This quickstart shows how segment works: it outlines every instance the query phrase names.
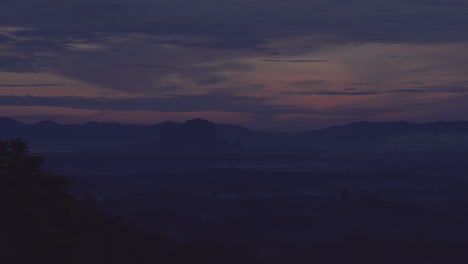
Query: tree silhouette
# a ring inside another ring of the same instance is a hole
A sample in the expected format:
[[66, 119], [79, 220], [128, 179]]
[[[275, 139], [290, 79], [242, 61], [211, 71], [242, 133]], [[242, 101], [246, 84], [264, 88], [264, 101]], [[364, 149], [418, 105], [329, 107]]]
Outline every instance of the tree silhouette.
[[28, 153], [29, 148], [27, 143], [18, 139], [6, 141], [0, 141], [0, 247], [0, 256], [10, 259], [10, 263], [23, 263], [30, 260], [47, 257], [49, 263], [68, 262], [70, 246], [70, 239], [67, 233], [68, 221], [76, 206], [76, 201], [72, 198], [67, 189], [71, 182], [66, 177], [46, 172], [41, 167], [44, 161], [42, 157], [35, 156]]
[[42, 169], [44, 158], [29, 154], [29, 145], [20, 139], [0, 141], [0, 263], [14, 264], [18, 263], [77, 264], [111, 263], [115, 264], [126, 263], [163, 263], [174, 264], [191, 262], [208, 264], [215, 263], [255, 263], [254, 258], [219, 248], [196, 243], [184, 247], [177, 244], [160, 234], [146, 233], [135, 226], [108, 215], [98, 208], [92, 196], [79, 200], [72, 197], [68, 190], [71, 182], [67, 177], [47, 172]]

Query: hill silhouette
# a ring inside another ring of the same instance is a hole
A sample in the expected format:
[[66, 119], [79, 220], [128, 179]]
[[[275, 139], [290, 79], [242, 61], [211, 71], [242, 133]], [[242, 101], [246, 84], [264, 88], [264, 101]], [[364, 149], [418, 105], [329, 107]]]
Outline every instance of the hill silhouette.
[[226, 152], [230, 150], [230, 145], [226, 142], [222, 140], [215, 126], [215, 124], [209, 121], [197, 118], [192, 120], [187, 121], [181, 125], [168, 127], [162, 130], [157, 143], [157, 151], [165, 153], [213, 153]]
[[[198, 119], [189, 120], [184, 123], [172, 122], [168, 121], [153, 125], [133, 125], [110, 123], [89, 122], [81, 125], [65, 125], [56, 123], [52, 121], [43, 121], [33, 124], [26, 124], [4, 116], [0, 121], [0, 141], [18, 137], [30, 142], [32, 149], [37, 152], [72, 152], [145, 153], [152, 152], [173, 154], [178, 153], [222, 153], [242, 150], [246, 152], [286, 152], [309, 151], [324, 148], [340, 148], [381, 149], [388, 145], [400, 147], [403, 140], [398, 140], [399, 137], [405, 137], [409, 135], [444, 135], [440, 138], [449, 138], [453, 135], [468, 135], [468, 121], [422, 123], [398, 122], [356, 122], [343, 125], [297, 133], [281, 134], [257, 131], [231, 124], [217, 124], [206, 120]], [[395, 140], [400, 143], [394, 145]]]

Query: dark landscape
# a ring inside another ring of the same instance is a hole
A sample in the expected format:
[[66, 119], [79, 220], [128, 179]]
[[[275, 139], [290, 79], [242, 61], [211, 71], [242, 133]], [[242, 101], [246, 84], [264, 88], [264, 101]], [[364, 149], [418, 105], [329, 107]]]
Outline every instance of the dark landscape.
[[[102, 243], [111, 243], [100, 253], [104, 259], [115, 250], [119, 250], [113, 263], [127, 263], [119, 254], [131, 254], [131, 259], [138, 253], [120, 252], [120, 247], [127, 247], [130, 239], [136, 239], [143, 263], [164, 258], [170, 263], [185, 263], [161, 248], [170, 247], [174, 252], [196, 250], [199, 255], [208, 254], [211, 261], [231, 261], [271, 263], [376, 263], [440, 263], [449, 259], [451, 263], [462, 263], [468, 256], [466, 252], [468, 228], [467, 155], [468, 121], [442, 122], [420, 124], [404, 122], [379, 123], [363, 122], [292, 134], [260, 132], [237, 126], [216, 124], [206, 120], [194, 119], [183, 123], [167, 122], [150, 126], [124, 125], [109, 123], [87, 123], [83, 125], [62, 125], [48, 121], [26, 124], [7, 118], [2, 118], [2, 141], [18, 135], [30, 144], [31, 153], [45, 158], [44, 170], [66, 176], [71, 180], [71, 196], [97, 211], [90, 216], [96, 229], [104, 224], [122, 245], [115, 245], [101, 236]], [[150, 248], [164, 251], [158, 256], [147, 255]], [[86, 254], [95, 254], [92, 248], [81, 246]], [[90, 233], [89, 238], [77, 237], [94, 240], [96, 234]]]

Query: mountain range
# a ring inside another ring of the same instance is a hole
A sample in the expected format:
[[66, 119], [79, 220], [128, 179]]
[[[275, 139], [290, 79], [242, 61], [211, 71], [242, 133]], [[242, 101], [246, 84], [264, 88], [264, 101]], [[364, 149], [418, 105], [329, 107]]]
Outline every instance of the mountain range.
[[126, 151], [130, 152], [181, 153], [211, 152], [215, 153], [236, 152], [290, 152], [313, 151], [319, 149], [386, 149], [431, 148], [435, 146], [468, 149], [468, 121], [422, 123], [398, 122], [358, 122], [299, 133], [283, 134], [256, 131], [235, 125], [225, 124], [216, 124], [207, 120], [195, 119], [180, 123], [169, 121], [153, 125], [129, 125], [123, 124], [90, 122], [80, 125], [69, 125], [59, 124], [52, 121], [43, 121], [33, 124], [26, 124], [7, 117], [0, 117], [0, 140], [20, 138], [30, 143], [32, 151], [39, 152], [107, 152]]

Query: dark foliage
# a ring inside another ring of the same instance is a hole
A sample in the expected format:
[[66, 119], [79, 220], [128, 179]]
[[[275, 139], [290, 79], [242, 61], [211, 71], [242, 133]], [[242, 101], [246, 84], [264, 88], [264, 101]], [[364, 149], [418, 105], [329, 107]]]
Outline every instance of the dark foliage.
[[220, 245], [212, 244], [193, 243], [185, 245], [179, 245], [161, 235], [143, 232], [133, 225], [124, 222], [118, 218], [109, 216], [98, 209], [95, 200], [91, 195], [79, 201], [71, 196], [68, 189], [71, 183], [67, 177], [49, 173], [41, 169], [43, 158], [28, 154], [28, 144], [17, 139], [8, 141], [0, 141], [0, 263], [7, 263], [123, 263], [254, 263], [253, 258], [230, 250]]
[[28, 145], [20, 140], [11, 140], [4, 142], [0, 142], [0, 211], [2, 216], [0, 220], [1, 231], [1, 256], [15, 261], [19, 263], [34, 259], [47, 258], [52, 263], [68, 260], [72, 243], [69, 231], [71, 222], [69, 221], [77, 211], [78, 203], [69, 195], [67, 188], [71, 182], [65, 177], [48, 173], [40, 169], [44, 159], [28, 154]]

